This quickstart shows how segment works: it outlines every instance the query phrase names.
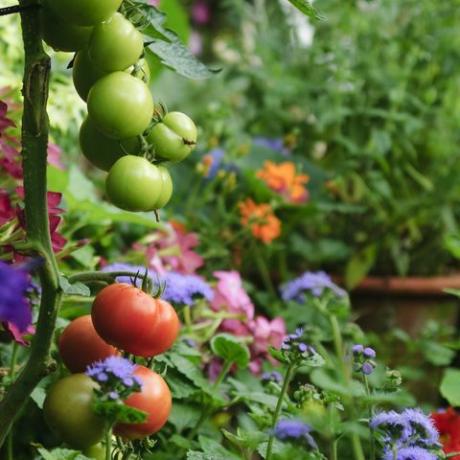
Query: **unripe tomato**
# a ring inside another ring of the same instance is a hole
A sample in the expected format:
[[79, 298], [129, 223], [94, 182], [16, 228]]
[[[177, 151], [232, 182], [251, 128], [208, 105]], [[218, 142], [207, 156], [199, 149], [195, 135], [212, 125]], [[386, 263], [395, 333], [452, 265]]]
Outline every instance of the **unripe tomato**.
[[148, 126], [151, 120], [153, 112], [153, 100], [147, 85], [139, 79], [124, 72], [118, 71], [102, 77], [91, 88], [88, 95], [88, 112], [99, 130], [109, 137], [117, 139], [124, 139], [140, 135]]
[[70, 24], [84, 26], [91, 26], [99, 23], [107, 19], [117, 11], [122, 1], [123, 0], [48, 0], [48, 4], [59, 17], [66, 22]]
[[154, 209], [156, 202], [160, 199], [163, 183], [162, 176], [158, 167], [154, 165], [144, 158], [139, 156], [127, 155], [117, 160], [110, 170], [106, 180], [106, 192], [111, 202], [116, 206], [122, 209], [130, 211], [149, 211]]
[[89, 91], [96, 81], [106, 74], [98, 65], [94, 65], [90, 59], [87, 48], [81, 50], [76, 54], [72, 69], [72, 75], [75, 88], [80, 97], [86, 102]]
[[171, 410], [172, 402], [171, 394], [167, 384], [161, 376], [147, 368], [143, 366], [138, 366], [134, 374], [142, 379], [143, 383], [141, 391], [130, 395], [124, 403], [129, 406], [138, 409], [147, 413], [148, 417], [145, 422], [136, 424], [117, 424], [114, 428], [114, 433], [126, 439], [141, 439], [159, 431], [167, 421]]
[[152, 330], [155, 326], [158, 319], [158, 304], [157, 300], [136, 287], [123, 283], [115, 283], [104, 288], [97, 295], [92, 306], [92, 318], [94, 326], [99, 335], [107, 342], [130, 353], [137, 354], [143, 351], [143, 341], [150, 336]]
[[62, 20], [54, 14], [50, 8], [44, 7], [41, 10], [41, 23], [43, 39], [47, 44], [55, 50], [70, 52], [82, 49], [87, 45], [93, 29], [92, 27], [78, 26], [72, 25], [62, 22]]
[[149, 336], [144, 342], [145, 346], [145, 353], [140, 356], [148, 357], [155, 356], [164, 352], [171, 348], [177, 337], [180, 329], [180, 322], [177, 313], [170, 303], [160, 299], [158, 299], [158, 319], [155, 327], [153, 327]]
[[94, 460], [105, 460], [106, 456], [106, 451], [105, 447], [101, 444], [97, 444], [92, 446], [91, 446], [83, 451], [83, 452], [85, 456]]
[[88, 365], [114, 355], [118, 354], [117, 350], [113, 347], [105, 342], [97, 333], [92, 322], [91, 315], [85, 315], [72, 321], [64, 330], [59, 339], [59, 351], [62, 359], [67, 368], [73, 373], [84, 372]]
[[164, 117], [161, 122], [155, 125], [148, 135], [147, 140], [154, 146], [156, 157], [166, 160], [177, 162], [186, 158], [191, 152], [195, 146], [197, 139], [197, 129], [193, 121], [186, 115], [180, 112], [169, 112]]
[[56, 432], [66, 443], [75, 448], [82, 449], [98, 443], [103, 438], [105, 429], [105, 421], [94, 413], [92, 409], [93, 390], [97, 387], [97, 384], [84, 374], [73, 374], [60, 380], [53, 384], [49, 390], [45, 399], [43, 408], [45, 420], [52, 430]]
[[157, 166], [161, 176], [161, 191], [159, 196], [152, 209], [159, 209], [163, 207], [168, 203], [171, 198], [173, 191], [173, 185], [171, 177], [169, 172], [166, 167], [159, 165], [161, 166]]
[[90, 41], [88, 50], [91, 61], [107, 72], [119, 70], [124, 70], [138, 61], [143, 51], [143, 35], [136, 29], [132, 23], [119, 13], [116, 13], [106, 21], [95, 26]]
[[116, 140], [109, 138], [99, 131], [88, 116], [81, 125], [79, 138], [81, 150], [85, 157], [95, 166], [103, 170], [108, 171], [117, 160], [128, 153], [135, 154], [139, 153], [141, 149], [141, 144], [138, 138], [133, 138], [122, 140]]

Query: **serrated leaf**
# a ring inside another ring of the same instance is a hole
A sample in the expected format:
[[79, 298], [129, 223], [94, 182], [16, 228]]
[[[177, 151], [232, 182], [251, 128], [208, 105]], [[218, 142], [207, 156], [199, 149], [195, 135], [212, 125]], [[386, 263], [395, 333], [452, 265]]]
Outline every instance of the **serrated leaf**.
[[69, 295], [74, 295], [88, 297], [91, 295], [90, 289], [84, 284], [80, 282], [70, 284], [66, 277], [59, 275], [59, 284], [64, 294]]
[[222, 333], [214, 336], [210, 343], [213, 353], [223, 359], [224, 361], [236, 363], [239, 368], [242, 369], [247, 367], [249, 363], [250, 355], [248, 347], [236, 337], [230, 334]]
[[90, 458], [82, 454], [81, 452], [73, 450], [60, 448], [54, 449], [50, 451], [39, 445], [36, 445], [38, 451], [41, 456], [44, 460], [90, 460]]
[[290, 3], [300, 11], [311, 19], [318, 20], [322, 19], [323, 18], [319, 15], [317, 11], [313, 6], [310, 1], [306, 0], [289, 0]]
[[441, 383], [440, 390], [441, 395], [448, 401], [451, 406], [456, 407], [460, 407], [460, 369], [451, 368], [446, 369]]
[[141, 423], [145, 421], [147, 417], [147, 413], [131, 407], [119, 402], [103, 401], [96, 401], [93, 407], [95, 413], [107, 419], [115, 422], [128, 423]]

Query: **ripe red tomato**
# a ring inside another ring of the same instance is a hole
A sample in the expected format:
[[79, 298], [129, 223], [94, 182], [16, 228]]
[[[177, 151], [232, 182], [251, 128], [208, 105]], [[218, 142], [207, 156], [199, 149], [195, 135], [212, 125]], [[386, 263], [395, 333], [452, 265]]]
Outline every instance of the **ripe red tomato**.
[[118, 354], [117, 349], [105, 342], [97, 333], [92, 322], [91, 315], [85, 315], [72, 321], [64, 330], [59, 339], [59, 351], [63, 361], [67, 368], [73, 373], [84, 372], [87, 366], [95, 362], [106, 358]]
[[135, 424], [117, 424], [114, 428], [114, 433], [126, 439], [142, 439], [160, 430], [166, 422], [170, 414], [172, 403], [172, 397], [168, 386], [162, 377], [158, 374], [143, 366], [138, 366], [134, 374], [142, 379], [143, 382], [142, 391], [132, 394], [126, 399], [125, 404], [129, 406], [146, 412], [148, 415], [146, 422]]
[[122, 350], [141, 356], [148, 356], [144, 342], [150, 335], [158, 319], [158, 301], [138, 288], [125, 283], [115, 283], [104, 288], [97, 294], [92, 307], [92, 318], [95, 329], [104, 340]]
[[51, 386], [48, 392], [43, 405], [44, 416], [46, 421], [52, 430], [56, 432], [62, 439], [72, 447], [81, 449], [86, 448], [99, 442], [103, 437], [105, 430], [105, 420], [94, 413], [92, 407], [93, 391], [98, 385], [84, 374], [73, 374], [58, 381]]
[[142, 34], [136, 29], [132, 23], [119, 13], [114, 13], [108, 20], [96, 25], [92, 33], [88, 49], [90, 59], [101, 68], [108, 72], [119, 70], [124, 70], [137, 62], [141, 55], [144, 47]]
[[180, 328], [180, 322], [177, 313], [170, 303], [160, 299], [158, 299], [158, 305], [159, 309], [157, 322], [150, 335], [145, 342], [147, 348], [148, 345], [149, 355], [147, 356], [155, 356], [164, 352], [172, 346], [178, 335]]

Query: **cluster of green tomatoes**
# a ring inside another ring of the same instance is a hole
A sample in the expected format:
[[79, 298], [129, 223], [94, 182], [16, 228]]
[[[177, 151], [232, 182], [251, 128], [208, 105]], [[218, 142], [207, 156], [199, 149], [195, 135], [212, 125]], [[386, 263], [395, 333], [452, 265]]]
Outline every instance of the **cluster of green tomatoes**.
[[43, 40], [56, 50], [76, 53], [73, 62], [73, 82], [79, 95], [87, 104], [88, 114], [80, 129], [80, 146], [83, 154], [95, 166], [108, 172], [106, 180], [106, 193], [111, 202], [118, 207], [130, 211], [150, 211], [159, 209], [166, 205], [172, 196], [173, 186], [169, 171], [164, 164], [181, 161], [189, 155], [197, 142], [197, 130], [193, 121], [186, 115], [180, 112], [165, 113], [164, 109], [156, 110], [148, 84], [150, 77], [149, 64], [143, 59], [144, 49], [144, 36], [119, 10], [122, 0], [46, 0], [41, 12]]

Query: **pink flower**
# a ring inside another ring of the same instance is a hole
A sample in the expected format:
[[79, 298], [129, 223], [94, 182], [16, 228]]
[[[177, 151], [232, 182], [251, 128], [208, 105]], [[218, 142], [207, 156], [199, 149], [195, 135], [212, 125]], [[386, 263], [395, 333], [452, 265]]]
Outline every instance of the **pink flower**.
[[23, 346], [29, 346], [29, 341], [24, 338], [26, 336], [35, 334], [35, 325], [29, 325], [24, 332], [20, 332], [17, 326], [10, 322], [4, 322], [2, 324], [4, 328], [11, 336], [12, 340]]
[[195, 274], [196, 270], [202, 266], [204, 262], [202, 257], [192, 250], [200, 243], [197, 234], [193, 233], [187, 233], [184, 227], [180, 224], [175, 222], [171, 222], [164, 231], [158, 231], [153, 237], [149, 245], [145, 248], [138, 244], [134, 244], [134, 249], [141, 250], [146, 250], [147, 263], [149, 267], [155, 270], [160, 274], [171, 271], [183, 274]]
[[198, 24], [202, 25], [206, 24], [210, 21], [211, 15], [209, 6], [206, 1], [202, 0], [198, 0], [193, 4], [191, 13], [193, 20]]
[[159, 6], [160, 0], [148, 0], [148, 4], [152, 6], [156, 6], [155, 7]]
[[245, 316], [244, 320], [246, 323], [254, 318], [254, 306], [251, 301], [242, 284], [242, 280], [240, 274], [236, 271], [217, 271], [212, 274], [219, 280], [215, 288], [214, 297], [211, 306], [214, 310], [226, 310], [232, 313], [239, 313]]
[[49, 164], [54, 166], [59, 169], [64, 170], [64, 166], [62, 162], [61, 161], [61, 154], [62, 152], [60, 147], [52, 143], [49, 143], [48, 146], [48, 152], [47, 150], [48, 155], [47, 160]]
[[11, 203], [10, 195], [5, 189], [0, 189], [0, 226], [4, 225], [7, 222], [15, 218], [16, 217], [16, 213]]

